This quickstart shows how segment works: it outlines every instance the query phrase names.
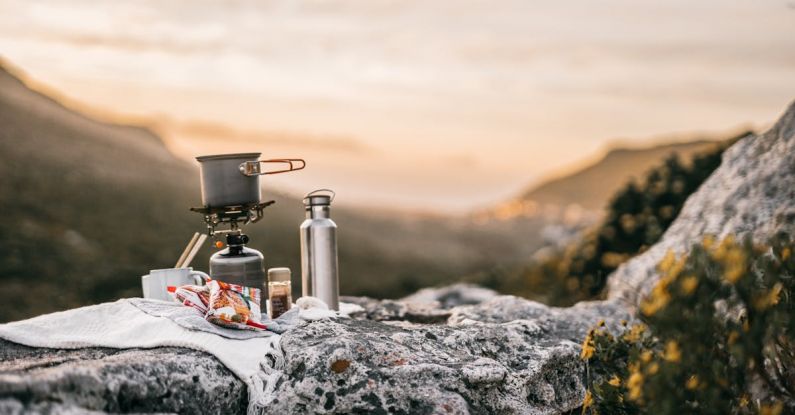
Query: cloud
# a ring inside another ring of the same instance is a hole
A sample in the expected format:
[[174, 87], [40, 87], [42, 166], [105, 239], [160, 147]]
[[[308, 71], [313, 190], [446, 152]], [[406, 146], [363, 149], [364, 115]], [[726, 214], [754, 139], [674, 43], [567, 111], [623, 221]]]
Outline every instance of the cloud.
[[272, 145], [322, 149], [348, 153], [366, 153], [372, 151], [372, 148], [353, 138], [349, 137], [329, 135], [316, 135], [286, 132], [238, 129], [223, 123], [197, 120], [179, 121], [165, 119], [157, 121], [156, 128], [171, 135], [187, 136], [202, 140], [234, 141], [238, 143], [249, 142]]
[[182, 40], [175, 38], [164, 38], [148, 39], [132, 36], [85, 33], [41, 31], [33, 33], [12, 33], [16, 37], [28, 37], [37, 41], [68, 44], [80, 47], [106, 47], [112, 49], [126, 50], [132, 52], [139, 52], [152, 50], [176, 54], [206, 53], [220, 50], [225, 47], [222, 40], [206, 40], [201, 42]]

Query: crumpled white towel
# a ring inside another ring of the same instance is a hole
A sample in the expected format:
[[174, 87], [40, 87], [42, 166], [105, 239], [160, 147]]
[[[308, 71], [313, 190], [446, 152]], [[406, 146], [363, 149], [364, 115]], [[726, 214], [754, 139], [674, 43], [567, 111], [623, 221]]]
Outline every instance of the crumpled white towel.
[[[284, 367], [284, 357], [279, 344], [281, 335], [274, 333], [267, 337], [257, 337], [246, 339], [232, 339], [208, 332], [187, 329], [168, 318], [155, 316], [144, 312], [131, 303], [131, 299], [122, 299], [115, 302], [96, 305], [43, 315], [29, 319], [0, 325], [0, 338], [16, 343], [34, 347], [73, 349], [87, 347], [131, 348], [150, 348], [167, 346], [182, 347], [203, 351], [211, 354], [248, 385], [249, 393], [249, 413], [262, 411], [261, 402], [267, 401], [267, 397], [261, 395], [269, 390], [262, 382]], [[313, 320], [319, 317], [312, 312], [313, 306], [305, 309], [299, 307], [299, 315], [302, 320]], [[321, 318], [345, 316], [325, 309], [327, 313]], [[346, 306], [345, 312], [357, 311], [355, 307]]]

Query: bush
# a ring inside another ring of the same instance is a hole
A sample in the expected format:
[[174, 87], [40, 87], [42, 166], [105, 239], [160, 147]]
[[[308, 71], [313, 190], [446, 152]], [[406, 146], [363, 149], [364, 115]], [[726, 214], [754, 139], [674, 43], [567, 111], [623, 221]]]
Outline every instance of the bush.
[[792, 412], [795, 392], [795, 300], [793, 294], [795, 271], [794, 245], [790, 236], [778, 235], [764, 245], [754, 245], [748, 240], [737, 242], [730, 236], [718, 243], [710, 237], [695, 245], [689, 254], [679, 257], [669, 253], [658, 265], [661, 278], [650, 294], [640, 305], [640, 322], [624, 329], [615, 337], [601, 324], [591, 330], [584, 341], [582, 355], [588, 366], [588, 390], [582, 413], [598, 414], [669, 414], [692, 413], [715, 414], [780, 414], [786, 409]]

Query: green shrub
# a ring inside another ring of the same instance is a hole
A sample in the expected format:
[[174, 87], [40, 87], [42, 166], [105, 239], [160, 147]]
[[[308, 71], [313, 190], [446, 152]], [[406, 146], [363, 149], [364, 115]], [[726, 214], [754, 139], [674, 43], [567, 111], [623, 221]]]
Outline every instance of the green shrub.
[[672, 414], [691, 413], [714, 414], [780, 414], [786, 409], [791, 411], [795, 389], [795, 290], [795, 259], [792, 254], [795, 247], [790, 236], [778, 235], [764, 245], [754, 245], [748, 240], [737, 242], [730, 236], [718, 243], [710, 236], [694, 246], [689, 254], [679, 257], [669, 253], [658, 265], [661, 278], [652, 291], [640, 304], [640, 322], [614, 336], [601, 324], [591, 330], [584, 341], [582, 355], [588, 366], [588, 391], [582, 413], [598, 414]]

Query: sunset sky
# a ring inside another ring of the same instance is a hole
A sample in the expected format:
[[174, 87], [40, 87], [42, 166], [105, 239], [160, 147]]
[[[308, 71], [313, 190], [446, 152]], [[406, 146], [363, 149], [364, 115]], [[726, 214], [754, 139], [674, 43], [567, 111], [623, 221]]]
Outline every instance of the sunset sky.
[[207, 1], [185, 0], [157, 1], [52, 1], [0, 0], [0, 56], [26, 73], [29, 78], [99, 112], [149, 120], [177, 154], [185, 158], [208, 153], [262, 151], [265, 157], [305, 157], [310, 165], [303, 173], [269, 177], [265, 183], [299, 193], [321, 187], [335, 188], [344, 203], [435, 210], [459, 211], [501, 201], [543, 177], [596, 155], [617, 140], [640, 144], [661, 136], [699, 131], [723, 133], [744, 125], [764, 126], [777, 117], [795, 96], [795, 0], [638, 0], [476, 1], [461, 0], [415, 1]]

